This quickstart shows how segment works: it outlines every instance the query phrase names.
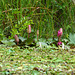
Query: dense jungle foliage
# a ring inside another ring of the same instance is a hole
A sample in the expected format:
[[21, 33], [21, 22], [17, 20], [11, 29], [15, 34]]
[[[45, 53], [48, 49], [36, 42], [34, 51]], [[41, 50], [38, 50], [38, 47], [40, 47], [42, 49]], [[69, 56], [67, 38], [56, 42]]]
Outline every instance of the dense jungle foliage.
[[[73, 0], [0, 0], [0, 74], [3, 75], [74, 75], [75, 73], [75, 1]], [[59, 32], [61, 27], [62, 29], [62, 33], [64, 33], [60, 36], [57, 36], [58, 30]], [[58, 42], [63, 44], [58, 46]]]

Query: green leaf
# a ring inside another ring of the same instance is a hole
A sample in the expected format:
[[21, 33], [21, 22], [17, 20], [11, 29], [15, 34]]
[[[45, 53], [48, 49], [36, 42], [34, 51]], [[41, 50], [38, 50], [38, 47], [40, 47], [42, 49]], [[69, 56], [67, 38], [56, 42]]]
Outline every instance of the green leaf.
[[20, 36], [19, 35], [19, 39], [23, 42], [28, 38], [24, 38]]
[[35, 45], [42, 47], [47, 47], [48, 45], [44, 42], [37, 42], [37, 44]]
[[33, 38], [27, 38], [26, 43], [28, 45], [32, 44], [33, 42]]
[[40, 73], [38, 71], [34, 70], [33, 70], [31, 75], [38, 75]]
[[70, 32], [69, 39], [70, 40], [69, 44], [74, 44], [75, 46], [75, 34], [71, 34]]
[[11, 46], [16, 45], [13, 41], [15, 40], [8, 40], [7, 38], [3, 38], [3, 40], [1, 40], [1, 42], [8, 46]]

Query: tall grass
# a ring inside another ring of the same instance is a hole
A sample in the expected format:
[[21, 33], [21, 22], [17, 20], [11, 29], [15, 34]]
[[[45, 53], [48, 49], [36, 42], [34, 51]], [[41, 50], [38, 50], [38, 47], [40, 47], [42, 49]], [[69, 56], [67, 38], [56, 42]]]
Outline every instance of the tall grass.
[[[56, 31], [61, 27], [62, 27], [64, 31], [64, 35], [70, 34], [68, 33], [73, 32], [75, 32], [74, 28], [75, 26], [74, 27], [75, 21], [74, 22], [75, 18], [75, 5], [72, 0], [11, 0], [9, 1], [5, 0], [1, 0], [0, 3], [0, 17], [1, 15], [0, 24], [0, 28], [2, 29], [6, 29], [8, 33], [9, 32], [10, 32], [11, 29], [14, 24], [15, 26], [16, 22], [17, 24], [20, 19], [21, 21], [23, 17], [28, 17], [34, 21], [34, 25], [32, 25], [33, 31], [34, 29], [35, 33], [38, 28], [40, 32], [40, 37], [45, 37], [47, 38], [52, 37], [58, 33]], [[70, 29], [70, 32], [69, 31]]]

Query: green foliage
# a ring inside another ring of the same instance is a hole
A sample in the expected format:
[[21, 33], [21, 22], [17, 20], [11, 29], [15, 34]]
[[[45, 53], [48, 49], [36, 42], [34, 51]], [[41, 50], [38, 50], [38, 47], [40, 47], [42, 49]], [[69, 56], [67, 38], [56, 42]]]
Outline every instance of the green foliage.
[[30, 25], [35, 24], [32, 22], [34, 21], [26, 18], [28, 17], [24, 17], [21, 21], [18, 21], [18, 24], [13, 25], [12, 29], [11, 30], [11, 37], [12, 37], [16, 34], [20, 34], [22, 37], [24, 34], [24, 33], [26, 30], [29, 24]]
[[56, 74], [60, 75], [60, 74], [64, 75], [67, 74], [71, 74], [73, 72], [74, 74], [75, 59], [74, 52], [71, 50], [67, 51], [69, 50], [62, 50], [58, 49], [60, 50], [51, 49], [51, 48], [43, 50], [42, 48], [41, 52], [39, 49], [35, 48], [31, 47], [33, 48], [24, 49], [20, 49], [17, 45], [17, 47], [7, 47], [3, 45], [0, 45], [0, 73], [1, 75], [4, 74], [4, 75], [7, 74], [20, 74], [27, 75], [31, 74], [29, 75], [35, 75], [33, 74], [38, 75], [36, 74], [40, 75], [44, 74], [44, 75], [48, 74], [48, 75], [52, 74]]
[[14, 41], [14, 39], [9, 40], [5, 37], [6, 38], [2, 38], [4, 39], [0, 41], [7, 46], [12, 46], [16, 45]]
[[[64, 37], [65, 37], [66, 34], [66, 37], [68, 37], [69, 32], [74, 32], [74, 28], [75, 22], [74, 23], [75, 17], [75, 13], [74, 15], [75, 11], [74, 10], [75, 6], [72, 0], [51, 0], [53, 1], [47, 0], [22, 0], [18, 1], [20, 0], [11, 0], [9, 1], [1, 0], [0, 5], [1, 9], [0, 10], [0, 15], [1, 19], [0, 20], [0, 25], [1, 29], [6, 31], [9, 32], [10, 32], [12, 28], [12, 32], [11, 32], [13, 36], [16, 32], [16, 34], [22, 33], [21, 35], [23, 36], [23, 32], [22, 30], [26, 29], [28, 24], [33, 24], [31, 23], [33, 19], [34, 25], [32, 27], [35, 32], [36, 32], [37, 29], [39, 29], [40, 37], [47, 37], [45, 38], [54, 37], [52, 36], [56, 35], [56, 30], [57, 32], [58, 28], [62, 27], [65, 33], [63, 34], [65, 34]], [[9, 34], [5, 32], [4, 32], [5, 35]], [[25, 21], [24, 19], [25, 16]], [[26, 18], [31, 18], [29, 19]], [[16, 27], [17, 25], [17, 29]], [[25, 34], [26, 36], [26, 33]]]
[[69, 44], [74, 44], [75, 46], [75, 34], [71, 34], [70, 32], [69, 39], [70, 40]]
[[0, 31], [0, 39], [1, 41], [4, 36], [3, 34], [3, 30], [1, 28]]
[[23, 42], [28, 38], [24, 38], [20, 36], [19, 35], [19, 39]]

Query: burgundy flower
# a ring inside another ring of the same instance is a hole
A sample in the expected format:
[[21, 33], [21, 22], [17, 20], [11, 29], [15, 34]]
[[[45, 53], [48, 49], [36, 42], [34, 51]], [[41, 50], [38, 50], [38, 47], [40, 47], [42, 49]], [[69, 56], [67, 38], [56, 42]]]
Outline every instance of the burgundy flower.
[[62, 45], [62, 42], [61, 41], [56, 44], [61, 45]]

